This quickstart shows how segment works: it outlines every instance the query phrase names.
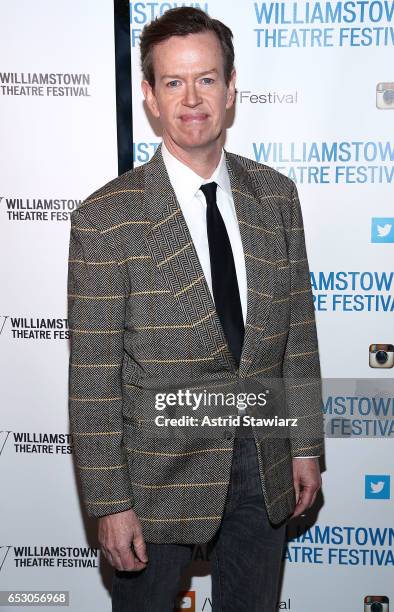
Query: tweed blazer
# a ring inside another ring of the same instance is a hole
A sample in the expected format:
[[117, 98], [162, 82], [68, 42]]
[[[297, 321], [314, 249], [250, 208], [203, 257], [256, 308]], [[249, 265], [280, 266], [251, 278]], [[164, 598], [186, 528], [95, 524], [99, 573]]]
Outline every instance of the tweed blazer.
[[83, 501], [89, 517], [99, 517], [133, 508], [140, 520], [146, 541], [161, 543], [190, 543], [210, 541], [220, 524], [230, 476], [235, 428], [229, 427], [215, 437], [178, 436], [168, 437], [152, 436], [143, 398], [148, 389], [167, 389], [177, 381], [194, 381], [200, 385], [217, 380], [238, 383], [270, 377], [292, 381], [287, 387], [284, 411], [303, 425], [302, 435], [282, 437], [260, 437], [253, 429], [266, 508], [271, 521], [278, 524], [293, 513], [295, 502], [292, 472], [292, 457], [321, 455], [324, 451], [319, 356], [313, 303], [300, 204], [295, 183], [272, 168], [226, 151], [225, 155], [245, 257], [247, 277], [247, 314], [241, 360], [238, 367], [231, 354], [189, 231], [168, 176], [159, 147], [149, 162], [112, 180], [85, 199], [71, 215], [68, 282], [68, 317], [71, 339], [69, 370], [69, 417], [78, 474], [81, 482]]

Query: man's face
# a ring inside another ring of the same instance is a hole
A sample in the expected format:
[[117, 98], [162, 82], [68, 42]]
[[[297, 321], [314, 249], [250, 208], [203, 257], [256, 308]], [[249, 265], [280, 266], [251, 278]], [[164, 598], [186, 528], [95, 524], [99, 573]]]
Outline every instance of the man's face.
[[142, 89], [149, 108], [153, 115], [160, 120], [163, 131], [163, 138], [166, 143], [172, 143], [189, 152], [198, 148], [211, 148], [219, 139], [224, 127], [226, 110], [233, 105], [235, 94], [235, 71], [233, 71], [230, 83], [226, 85], [224, 73], [223, 55], [218, 37], [211, 31], [183, 36], [174, 36], [154, 47], [153, 52], [153, 62], [155, 78], [154, 90], [146, 81], [142, 81]]

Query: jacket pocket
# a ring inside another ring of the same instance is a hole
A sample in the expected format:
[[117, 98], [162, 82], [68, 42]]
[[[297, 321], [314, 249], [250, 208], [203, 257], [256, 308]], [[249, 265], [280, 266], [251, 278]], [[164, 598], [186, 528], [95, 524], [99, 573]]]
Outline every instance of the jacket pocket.
[[121, 376], [122, 374], [122, 380], [128, 383], [134, 384], [138, 383], [141, 377], [138, 367], [136, 363], [130, 356], [127, 352], [124, 352], [123, 358]]

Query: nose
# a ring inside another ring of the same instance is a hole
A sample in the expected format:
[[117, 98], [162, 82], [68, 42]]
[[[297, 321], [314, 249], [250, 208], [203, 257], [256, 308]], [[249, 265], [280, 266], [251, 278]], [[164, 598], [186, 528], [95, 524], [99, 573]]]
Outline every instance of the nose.
[[201, 99], [197, 89], [194, 82], [192, 83], [187, 83], [185, 87], [184, 98], [183, 102], [185, 106], [194, 107], [201, 103]]

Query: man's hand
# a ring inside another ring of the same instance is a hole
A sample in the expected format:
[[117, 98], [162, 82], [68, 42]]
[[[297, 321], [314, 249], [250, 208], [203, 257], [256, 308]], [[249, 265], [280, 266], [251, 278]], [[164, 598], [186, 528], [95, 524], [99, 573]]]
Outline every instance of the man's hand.
[[291, 518], [301, 515], [306, 510], [312, 506], [315, 501], [317, 493], [321, 486], [321, 478], [318, 458], [293, 458], [293, 479], [296, 496], [296, 505], [295, 510]]
[[141, 524], [137, 516], [132, 509], [126, 511], [101, 517], [99, 518], [98, 533], [98, 539], [104, 554], [108, 561], [115, 569], [123, 571], [137, 571], [146, 567], [148, 560], [145, 543], [143, 538]]

